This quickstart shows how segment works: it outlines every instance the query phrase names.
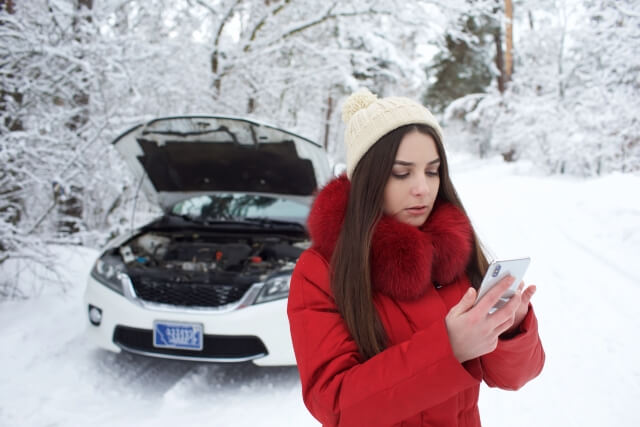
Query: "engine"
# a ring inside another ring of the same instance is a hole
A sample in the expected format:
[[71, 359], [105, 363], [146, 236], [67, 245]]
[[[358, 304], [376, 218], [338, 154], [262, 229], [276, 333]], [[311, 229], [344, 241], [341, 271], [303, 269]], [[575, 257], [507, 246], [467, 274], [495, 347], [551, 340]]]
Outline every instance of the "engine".
[[193, 233], [168, 233], [150, 232], [137, 237], [118, 249], [126, 265], [127, 273], [131, 279], [136, 295], [143, 300], [173, 305], [210, 307], [223, 305], [239, 300], [253, 283], [263, 281], [271, 275], [279, 272], [292, 270], [298, 257], [309, 245], [309, 241], [291, 241], [277, 237], [263, 236], [243, 238]]

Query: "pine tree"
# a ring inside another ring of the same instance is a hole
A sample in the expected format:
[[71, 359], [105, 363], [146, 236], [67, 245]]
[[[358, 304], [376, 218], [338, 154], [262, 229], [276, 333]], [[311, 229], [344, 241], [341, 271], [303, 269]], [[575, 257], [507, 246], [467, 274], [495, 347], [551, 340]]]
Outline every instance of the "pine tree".
[[487, 62], [492, 48], [491, 39], [494, 23], [484, 17], [466, 15], [461, 19], [462, 27], [462, 37], [458, 34], [449, 33], [445, 35], [444, 49], [434, 57], [433, 65], [427, 70], [427, 77], [436, 81], [429, 87], [424, 100], [426, 105], [441, 113], [450, 102], [463, 96], [474, 93], [484, 93], [491, 83], [493, 76], [490, 66]]

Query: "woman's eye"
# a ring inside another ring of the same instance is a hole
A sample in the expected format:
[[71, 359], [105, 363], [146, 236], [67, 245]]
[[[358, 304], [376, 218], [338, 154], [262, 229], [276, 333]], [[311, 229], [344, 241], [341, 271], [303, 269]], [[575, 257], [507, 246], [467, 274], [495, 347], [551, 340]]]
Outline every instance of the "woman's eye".
[[407, 177], [408, 177], [409, 173], [400, 173], [392, 172], [392, 176], [399, 179], [403, 179]]
[[426, 175], [432, 177], [438, 176], [439, 174], [440, 173], [436, 170], [437, 171], [426, 171]]

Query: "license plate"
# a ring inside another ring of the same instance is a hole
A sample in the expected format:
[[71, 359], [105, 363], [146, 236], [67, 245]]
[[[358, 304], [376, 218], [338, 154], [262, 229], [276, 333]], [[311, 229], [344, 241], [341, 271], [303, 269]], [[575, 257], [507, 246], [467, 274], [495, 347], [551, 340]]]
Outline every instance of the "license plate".
[[199, 324], [159, 321], [155, 321], [153, 331], [153, 347], [162, 348], [194, 350], [196, 351], [203, 349], [203, 326]]

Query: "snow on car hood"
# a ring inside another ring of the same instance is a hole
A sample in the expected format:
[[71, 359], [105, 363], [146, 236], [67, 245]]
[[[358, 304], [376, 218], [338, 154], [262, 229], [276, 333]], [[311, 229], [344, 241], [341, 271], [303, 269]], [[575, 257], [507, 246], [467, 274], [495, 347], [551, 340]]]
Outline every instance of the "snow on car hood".
[[238, 192], [265, 193], [294, 196], [299, 199], [310, 197], [314, 191], [329, 180], [331, 173], [326, 153], [320, 145], [293, 133], [245, 119], [213, 116], [186, 116], [161, 118], [136, 126], [119, 136], [113, 143], [123, 156], [149, 198], [160, 205], [165, 211], [178, 201], [195, 195], [216, 192]]

